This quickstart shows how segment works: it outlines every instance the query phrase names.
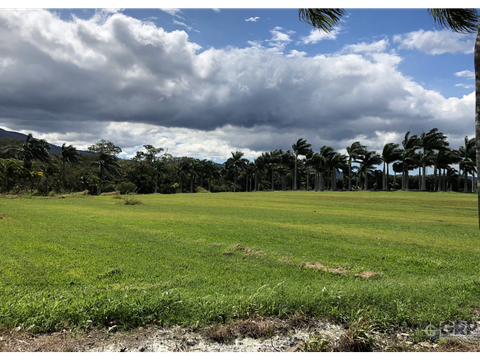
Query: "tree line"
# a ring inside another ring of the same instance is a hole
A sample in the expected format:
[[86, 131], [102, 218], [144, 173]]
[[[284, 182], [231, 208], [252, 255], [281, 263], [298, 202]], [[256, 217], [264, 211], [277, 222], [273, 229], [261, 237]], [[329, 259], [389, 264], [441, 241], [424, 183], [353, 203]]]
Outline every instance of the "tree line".
[[[118, 158], [122, 149], [109, 141], [101, 140], [87, 149], [91, 155], [79, 154], [73, 145], [63, 144], [60, 153], [52, 155], [48, 143], [29, 134], [24, 141], [14, 138], [0, 139], [0, 192], [14, 194], [30, 191], [43, 196], [54, 193], [87, 191], [93, 195], [111, 191], [168, 194], [190, 192], [244, 192], [274, 190], [284, 191], [291, 190], [321, 191], [326, 190], [389, 190], [452, 191], [475, 192], [476, 158], [476, 146], [474, 138], [465, 137], [464, 144], [457, 149], [450, 148], [445, 135], [435, 128], [418, 136], [407, 132], [401, 144], [386, 143], [381, 152], [371, 150], [357, 141], [346, 147], [346, 154], [341, 154], [329, 146], [322, 146], [316, 153], [306, 139], [299, 139], [287, 150], [277, 149], [263, 153], [252, 161], [245, 158], [242, 152], [236, 151], [222, 164], [217, 164], [210, 160], [185, 157], [175, 157], [161, 148], [147, 145], [130, 160]], [[433, 175], [426, 175], [426, 167], [433, 167]], [[418, 175], [409, 175], [418, 169]], [[390, 175], [390, 164], [393, 171]]]

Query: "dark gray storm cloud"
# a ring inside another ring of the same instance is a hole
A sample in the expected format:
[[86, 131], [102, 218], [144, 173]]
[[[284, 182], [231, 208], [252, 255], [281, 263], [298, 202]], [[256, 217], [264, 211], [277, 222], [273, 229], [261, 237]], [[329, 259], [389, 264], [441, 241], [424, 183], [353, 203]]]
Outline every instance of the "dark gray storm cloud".
[[[276, 147], [293, 136], [309, 135], [321, 142], [336, 142], [337, 146], [360, 137], [383, 143], [382, 134], [391, 133], [419, 132], [435, 126], [450, 134], [468, 134], [474, 95], [459, 99], [446, 99], [437, 92], [428, 91], [399, 72], [397, 66], [401, 59], [398, 55], [385, 53], [386, 39], [381, 40], [378, 46], [371, 46], [377, 53], [360, 53], [358, 46], [349, 53], [344, 51], [334, 55], [310, 57], [287, 57], [278, 48], [250, 47], [246, 48], [204, 49], [188, 40], [188, 34], [183, 31], [167, 32], [150, 23], [128, 17], [120, 13], [111, 14], [99, 13], [89, 20], [64, 21], [51, 12], [40, 10], [1, 10], [0, 18], [0, 121], [11, 128], [31, 129], [44, 133], [88, 133], [92, 137], [112, 123], [147, 125], [214, 132], [232, 146], [242, 146], [253, 151], [263, 151], [267, 146]], [[227, 127], [238, 130], [236, 137], [217, 131]], [[276, 37], [282, 29], [276, 28]]]

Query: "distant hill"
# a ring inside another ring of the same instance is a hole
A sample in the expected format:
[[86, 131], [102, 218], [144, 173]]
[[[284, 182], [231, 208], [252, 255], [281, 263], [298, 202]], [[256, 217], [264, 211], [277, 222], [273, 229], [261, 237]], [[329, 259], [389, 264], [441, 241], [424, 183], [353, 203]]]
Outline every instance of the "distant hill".
[[[27, 135], [21, 133], [15, 132], [7, 131], [1, 128], [0, 129], [0, 139], [3, 138], [18, 138], [22, 140], [26, 139]], [[53, 155], [54, 154], [61, 152], [61, 147], [56, 145], [50, 144], [51, 148], [50, 151]], [[78, 150], [77, 151], [78, 153], [86, 155], [90, 155], [92, 154], [86, 151]]]

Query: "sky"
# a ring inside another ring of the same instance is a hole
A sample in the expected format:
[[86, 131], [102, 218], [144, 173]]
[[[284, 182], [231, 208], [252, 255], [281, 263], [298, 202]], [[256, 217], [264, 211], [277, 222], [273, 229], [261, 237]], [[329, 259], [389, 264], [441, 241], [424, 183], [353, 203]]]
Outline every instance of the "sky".
[[325, 144], [342, 153], [355, 141], [359, 141], [370, 149], [380, 151], [387, 142], [401, 143], [407, 130], [416, 135], [436, 127], [445, 134], [453, 148], [463, 145], [465, 136], [474, 137], [474, 105], [475, 101], [473, 51], [475, 36], [459, 34], [436, 27], [426, 9], [346, 9], [346, 14], [331, 34], [323, 33], [299, 21], [297, 8], [195, 8], [47, 9], [0, 9], [0, 126], [6, 130], [28, 133], [60, 146], [65, 142], [83, 150], [103, 138], [122, 148], [124, 157], [131, 157], [147, 144], [166, 149], [174, 156], [186, 156], [223, 162], [235, 151], [241, 151], [251, 160], [264, 152], [276, 149], [288, 150], [300, 138], [306, 139], [316, 153]]

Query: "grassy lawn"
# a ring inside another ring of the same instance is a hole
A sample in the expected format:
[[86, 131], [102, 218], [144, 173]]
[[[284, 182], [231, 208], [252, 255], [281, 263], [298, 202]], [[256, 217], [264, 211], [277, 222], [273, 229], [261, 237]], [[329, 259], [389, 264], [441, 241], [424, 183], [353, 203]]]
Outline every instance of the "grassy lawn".
[[[480, 287], [479, 283], [480, 251], [476, 194], [399, 192], [263, 192], [259, 193], [235, 193], [159, 195], [136, 196], [143, 205], [127, 206], [110, 196], [88, 197], [0, 199], [0, 325], [46, 331], [72, 326], [84, 327], [107, 326], [113, 322], [124, 328], [150, 323], [191, 325], [227, 322], [233, 318], [260, 315], [284, 316], [297, 312], [349, 322], [366, 316], [386, 328], [393, 326], [421, 327], [443, 321], [473, 319], [472, 308], [480, 308]], [[318, 262], [332, 268], [341, 267], [347, 270], [343, 275], [299, 265]], [[354, 276], [368, 270], [380, 274], [370, 279]]]

